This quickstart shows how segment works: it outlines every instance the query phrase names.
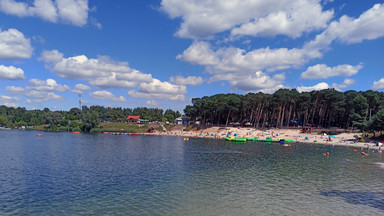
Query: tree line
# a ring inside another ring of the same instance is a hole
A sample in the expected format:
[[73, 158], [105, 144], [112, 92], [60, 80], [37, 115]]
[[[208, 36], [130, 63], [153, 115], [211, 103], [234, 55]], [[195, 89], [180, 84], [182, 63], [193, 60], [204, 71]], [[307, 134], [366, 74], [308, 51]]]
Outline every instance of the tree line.
[[332, 89], [327, 89], [319, 91], [305, 92], [300, 93], [295, 89], [281, 89], [272, 94], [258, 93], [248, 93], [244, 95], [238, 94], [219, 94], [192, 99], [192, 105], [187, 105], [183, 112], [193, 121], [208, 125], [219, 125], [226, 126], [234, 124], [241, 125], [248, 125], [257, 128], [277, 127], [280, 128], [292, 126], [307, 126], [327, 128], [359, 128], [365, 131], [376, 133], [375, 132], [384, 130], [384, 93], [370, 90], [357, 92], [353, 90], [342, 92]]
[[169, 109], [166, 110], [155, 108], [138, 107], [133, 109], [129, 108], [108, 108], [101, 106], [90, 106], [92, 107], [83, 106], [82, 109], [77, 108], [73, 108], [68, 111], [52, 111], [47, 108], [40, 110], [26, 110], [26, 108], [21, 108], [7, 107], [3, 105], [0, 108], [0, 126], [11, 127], [15, 127], [26, 126], [35, 127], [44, 125], [45, 128], [55, 131], [82, 131], [89, 132], [92, 128], [96, 128], [100, 122], [104, 121], [111, 122], [124, 122], [129, 115], [134, 115], [141, 116], [142, 119], [153, 121], [174, 122], [175, 119], [181, 116], [180, 112]]
[[[259, 93], [235, 94], [220, 94], [191, 99], [192, 105], [187, 105], [184, 110], [184, 114], [193, 122], [199, 122], [204, 125], [214, 125], [227, 126], [234, 125], [251, 126], [257, 128], [266, 128], [275, 127], [280, 128], [294, 126], [308, 126], [326, 128], [358, 128], [367, 132], [375, 133], [384, 131], [384, 93], [370, 90], [357, 92], [353, 90], [342, 92], [332, 89], [300, 93], [295, 89], [281, 89], [272, 94]], [[173, 122], [176, 118], [181, 116], [180, 112], [169, 109], [148, 108], [144, 107], [134, 108], [109, 108], [101, 106], [96, 106], [77, 108], [73, 108], [68, 111], [52, 111], [47, 108], [40, 110], [28, 110], [21, 108], [7, 107], [3, 105], [0, 109], [0, 126], [13, 127], [27, 126], [34, 127], [43, 125], [52, 130], [89, 131], [93, 128], [97, 128], [100, 122], [104, 121], [113, 122], [125, 122], [128, 115], [139, 115], [143, 119], [162, 122]]]

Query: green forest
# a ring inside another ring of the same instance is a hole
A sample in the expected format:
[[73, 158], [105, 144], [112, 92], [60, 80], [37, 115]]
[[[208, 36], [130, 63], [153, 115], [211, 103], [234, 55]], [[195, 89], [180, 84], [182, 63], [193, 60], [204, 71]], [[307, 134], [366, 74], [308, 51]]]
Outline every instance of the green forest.
[[[235, 94], [220, 94], [191, 99], [192, 104], [185, 107], [184, 114], [193, 122], [201, 125], [232, 126], [249, 126], [257, 128], [267, 128], [274, 127], [281, 128], [295, 126], [309, 126], [323, 128], [362, 129], [362, 131], [371, 133], [375, 136], [384, 130], [384, 93], [370, 90], [357, 92], [352, 90], [343, 92], [332, 89], [300, 93], [295, 89], [281, 89], [272, 94], [259, 93]], [[160, 122], [173, 122], [176, 118], [181, 116], [181, 112], [168, 109], [148, 108], [144, 107], [134, 108], [108, 108], [101, 106], [96, 106], [77, 108], [73, 108], [68, 111], [51, 111], [47, 108], [40, 110], [27, 110], [23, 108], [0, 106], [0, 126], [13, 127], [24, 126], [41, 129], [49, 129], [55, 131], [80, 131], [89, 132], [93, 129], [98, 128], [101, 122], [125, 122], [128, 115], [139, 115], [143, 119]]]
[[192, 105], [187, 105], [183, 112], [193, 121], [197, 121], [202, 124], [215, 125], [223, 125], [227, 126], [235, 123], [238, 125], [248, 125], [257, 128], [277, 127], [280, 128], [292, 126], [309, 126], [323, 128], [358, 128], [365, 132], [374, 133], [384, 131], [384, 93], [370, 90], [362, 92], [352, 91], [341, 92], [333, 89], [300, 93], [295, 89], [281, 89], [272, 94], [256, 93], [249, 93], [244, 95], [236, 94], [219, 94], [192, 99]]
[[51, 111], [47, 108], [40, 110], [27, 110], [24, 108], [17, 108], [2, 106], [0, 106], [0, 126], [10, 127], [8, 128], [26, 126], [29, 128], [34, 128], [43, 130], [48, 129], [52, 131], [78, 131], [91, 132], [92, 129], [97, 128], [101, 122], [113, 122], [117, 123], [124, 122], [129, 115], [137, 115], [144, 119], [151, 121], [155, 121], [172, 122], [181, 115], [179, 112], [168, 109], [164, 112], [162, 109], [141, 107], [133, 109], [127, 108], [108, 108], [101, 106], [90, 106], [92, 107], [83, 106], [81, 110], [78, 108], [73, 108], [68, 111]]

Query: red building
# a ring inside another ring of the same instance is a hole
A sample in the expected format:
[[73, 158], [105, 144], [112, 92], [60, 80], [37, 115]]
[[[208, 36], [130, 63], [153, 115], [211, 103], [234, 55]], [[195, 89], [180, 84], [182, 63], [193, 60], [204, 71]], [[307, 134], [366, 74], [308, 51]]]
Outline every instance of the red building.
[[139, 122], [140, 116], [128, 116], [127, 119], [128, 122], [132, 122], [136, 123]]

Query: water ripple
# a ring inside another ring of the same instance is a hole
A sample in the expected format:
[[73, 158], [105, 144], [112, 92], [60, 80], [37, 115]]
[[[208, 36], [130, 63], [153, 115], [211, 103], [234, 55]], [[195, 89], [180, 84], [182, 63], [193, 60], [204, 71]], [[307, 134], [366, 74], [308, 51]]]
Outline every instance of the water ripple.
[[[233, 144], [219, 140], [192, 139], [188, 141], [175, 137], [89, 135], [85, 134], [75, 135], [64, 133], [46, 133], [42, 139], [37, 139], [33, 131], [11, 131], [7, 133], [1, 132], [0, 157], [0, 215], [378, 215], [383, 214], [383, 187], [381, 183], [384, 176], [384, 171], [371, 163], [383, 162], [383, 157], [376, 153], [369, 157], [362, 157], [350, 149], [343, 147], [332, 147], [308, 144], [294, 144], [289, 149], [273, 143], [251, 143]], [[323, 157], [323, 151], [331, 151], [330, 157]]]

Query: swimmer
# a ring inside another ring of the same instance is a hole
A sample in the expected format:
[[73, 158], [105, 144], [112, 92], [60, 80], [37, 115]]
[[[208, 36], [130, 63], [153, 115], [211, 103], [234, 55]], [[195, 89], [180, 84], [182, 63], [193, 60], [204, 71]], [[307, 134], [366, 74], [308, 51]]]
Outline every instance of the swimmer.
[[362, 151], [361, 154], [363, 156], [369, 156], [368, 153], [366, 153]]
[[322, 154], [325, 156], [329, 156], [331, 154], [328, 152], [326, 152]]

